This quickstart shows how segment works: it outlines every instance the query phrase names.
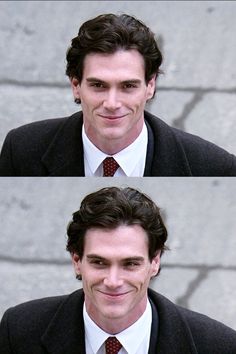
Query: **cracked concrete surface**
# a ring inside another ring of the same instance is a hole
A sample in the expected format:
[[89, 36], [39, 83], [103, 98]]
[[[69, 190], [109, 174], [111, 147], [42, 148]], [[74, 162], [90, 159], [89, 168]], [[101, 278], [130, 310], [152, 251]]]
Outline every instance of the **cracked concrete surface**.
[[[121, 1], [54, 1], [39, 2], [29, 1], [0, 1], [0, 49], [1, 55], [0, 78], [0, 147], [8, 131], [23, 124], [38, 120], [69, 115], [76, 111], [68, 81], [64, 74], [66, 49], [82, 22], [100, 13], [109, 12], [126, 12], [137, 16], [149, 25], [157, 35], [164, 55], [163, 74], [158, 78], [156, 98], [149, 104], [149, 110], [171, 125], [210, 140], [236, 155], [236, 65], [235, 35], [236, 31], [236, 2], [212, 1], [159, 1], [149, 2]], [[35, 298], [70, 292], [81, 285], [75, 279], [65, 247], [65, 229], [72, 212], [78, 208], [80, 200], [88, 193], [105, 185], [121, 184], [137, 187], [152, 196], [162, 208], [168, 226], [170, 251], [163, 255], [163, 266], [160, 276], [154, 280], [152, 286], [178, 304], [206, 314], [223, 322], [236, 329], [236, 240], [235, 235], [236, 227], [235, 178], [174, 178], [114, 180], [97, 179], [92, 181], [78, 178], [0, 178], [0, 211], [1, 219], [0, 256], [0, 316], [7, 307]]]

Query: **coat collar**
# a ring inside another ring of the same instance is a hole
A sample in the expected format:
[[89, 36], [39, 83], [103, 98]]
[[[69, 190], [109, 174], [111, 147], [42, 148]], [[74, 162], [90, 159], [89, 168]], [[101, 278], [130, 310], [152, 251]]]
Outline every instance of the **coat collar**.
[[82, 290], [78, 290], [67, 297], [65, 301], [61, 305], [58, 309], [48, 326], [45, 332], [41, 338], [41, 340], [48, 353], [53, 354], [64, 354], [68, 353], [73, 354], [85, 354], [84, 324], [83, 321], [83, 306], [84, 298]]
[[[185, 353], [194, 354], [198, 354], [192, 338], [188, 325], [184, 320], [177, 306], [161, 295], [150, 289], [148, 293], [152, 306], [154, 315], [153, 318], [155, 322], [152, 326], [152, 334], [151, 347], [148, 354], [163, 354], [170, 353], [181, 354]], [[84, 296], [82, 290], [78, 290], [67, 297], [65, 301], [60, 306], [48, 326], [41, 339], [44, 346], [49, 354], [63, 354], [67, 353], [74, 354], [85, 354], [84, 324], [83, 321], [83, 308]], [[156, 324], [158, 315], [158, 327]]]

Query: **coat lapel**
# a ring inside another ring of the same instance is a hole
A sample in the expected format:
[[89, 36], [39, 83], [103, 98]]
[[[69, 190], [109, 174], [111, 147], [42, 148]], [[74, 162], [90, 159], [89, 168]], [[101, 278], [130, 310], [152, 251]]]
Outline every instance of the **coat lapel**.
[[151, 334], [150, 338], [149, 349], [148, 354], [156, 354], [158, 346], [158, 334], [159, 322], [157, 309], [155, 305], [149, 296], [150, 305], [151, 303], [152, 313], [152, 317]]
[[[149, 290], [149, 297], [156, 307], [158, 315], [158, 332], [156, 348], [152, 350], [149, 354], [164, 354], [168, 353], [175, 354], [181, 354], [185, 353], [192, 354], [198, 354], [190, 332], [189, 328], [182, 318], [176, 306], [171, 302], [161, 295]], [[153, 333], [154, 327], [152, 326], [151, 336], [155, 336], [157, 334]]]
[[145, 121], [147, 127], [148, 135], [148, 140], [146, 157], [146, 161], [145, 165], [144, 176], [151, 176], [152, 170], [153, 161], [154, 155], [154, 137], [152, 129], [149, 124], [148, 121]]
[[83, 121], [81, 111], [73, 115], [65, 120], [64, 124], [59, 127], [50, 145], [42, 158], [42, 162], [46, 167], [49, 173], [49, 176], [84, 176], [84, 159], [83, 155], [82, 132], [82, 127]]
[[84, 326], [83, 319], [83, 307], [84, 299], [83, 292], [80, 290], [71, 294], [63, 304], [60, 307], [51, 321], [41, 339], [44, 346], [49, 354], [85, 354]]
[[183, 148], [181, 144], [178, 140], [176, 136], [175, 129], [169, 126], [158, 118], [154, 116], [147, 112], [145, 112], [145, 119], [147, 124], [148, 130], [148, 148], [146, 160], [145, 176], [190, 176], [192, 175], [190, 167], [186, 156]]

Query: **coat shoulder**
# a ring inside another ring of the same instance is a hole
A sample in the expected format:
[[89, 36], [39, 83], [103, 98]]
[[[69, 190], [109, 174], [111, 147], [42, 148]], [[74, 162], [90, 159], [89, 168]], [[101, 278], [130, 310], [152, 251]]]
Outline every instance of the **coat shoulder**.
[[178, 311], [188, 325], [189, 327], [195, 343], [198, 343], [198, 352], [204, 354], [212, 353], [219, 354], [236, 354], [236, 331], [224, 324], [218, 321], [200, 313], [178, 307]]
[[60, 306], [63, 303], [67, 300], [68, 296], [64, 295], [65, 296], [60, 296], [44, 298], [30, 301], [17, 305], [8, 309], [5, 313], [3, 317], [2, 321], [7, 320], [8, 324], [8, 327], [14, 331], [14, 327], [23, 331], [36, 326], [38, 330], [43, 323], [43, 328], [46, 323], [50, 322], [52, 317]]
[[235, 156], [219, 146], [200, 137], [170, 126], [160, 119], [145, 111], [145, 118], [153, 130], [154, 134], [155, 143], [157, 147], [156, 154], [158, 153], [167, 146], [169, 150], [173, 149], [176, 154], [178, 151], [176, 158], [184, 159], [186, 165], [188, 165], [192, 176], [236, 176], [236, 156]]
[[7, 135], [4, 141], [0, 157], [0, 176], [47, 176], [49, 173], [48, 168], [41, 162], [47, 152], [52, 147], [58, 148], [57, 154], [54, 154], [54, 162], [61, 161], [64, 155], [64, 161], [69, 157], [65, 155], [65, 145], [70, 150], [74, 145], [79, 151], [81, 139], [80, 139], [82, 124], [82, 112], [78, 112], [69, 117], [50, 119], [38, 121], [21, 126], [10, 131]]
[[[29, 144], [31, 141], [33, 145], [38, 138], [41, 141], [49, 139], [54, 136], [57, 131], [62, 127], [63, 127], [67, 124], [71, 125], [76, 124], [82, 113], [78, 112], [68, 117], [58, 118], [54, 118], [37, 121], [23, 125], [12, 130], [8, 134], [8, 136], [14, 136], [14, 139], [20, 140], [21, 142]], [[27, 139], [30, 138], [32, 139]]]
[[81, 291], [76, 290], [73, 294], [45, 298], [29, 301], [8, 309], [4, 314], [0, 324], [0, 347], [6, 349], [6, 354], [9, 347], [13, 349], [22, 350], [22, 353], [25, 353], [26, 348], [34, 348], [36, 352], [41, 346], [41, 338], [50, 324], [58, 313], [64, 306], [67, 308], [73, 307], [81, 298]]
[[[192, 341], [196, 349], [196, 353], [207, 354], [236, 354], [236, 331], [222, 323], [200, 313], [184, 308], [173, 303], [168, 299], [152, 290], [149, 290], [149, 296], [155, 304], [157, 308], [161, 327], [165, 322], [169, 332], [178, 333], [179, 338], [184, 335], [185, 339], [187, 335], [189, 341]], [[174, 327], [178, 324], [177, 328]]]

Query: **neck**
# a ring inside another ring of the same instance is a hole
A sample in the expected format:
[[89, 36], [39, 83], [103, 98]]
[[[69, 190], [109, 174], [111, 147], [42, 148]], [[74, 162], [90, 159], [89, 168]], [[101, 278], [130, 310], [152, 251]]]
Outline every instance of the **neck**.
[[131, 137], [127, 132], [124, 136], [124, 133], [121, 137], [120, 135], [116, 136], [108, 135], [102, 136], [98, 133], [94, 134], [94, 132], [89, 129], [84, 125], [86, 135], [93, 145], [95, 145], [99, 150], [108, 155], [115, 155], [129, 146], [138, 138], [142, 131], [143, 127], [144, 121], [141, 121], [139, 125], [137, 125], [136, 130], [134, 130], [133, 129]]
[[111, 317], [101, 315], [101, 313], [99, 317], [97, 310], [91, 306], [91, 307], [86, 303], [86, 299], [85, 302], [86, 310], [89, 316], [97, 326], [107, 333], [114, 335], [115, 335], [123, 331], [134, 324], [144, 313], [146, 309], [147, 303], [147, 298], [144, 298], [140, 304], [138, 309], [136, 308], [132, 313], [132, 310], [125, 316], [113, 318]]
[[110, 141], [105, 141], [101, 143], [101, 142], [97, 144], [94, 144], [96, 147], [104, 153], [108, 155], [114, 155], [118, 153], [126, 148], [130, 145], [131, 145], [133, 141], [130, 143], [124, 143], [113, 140], [108, 140]]

